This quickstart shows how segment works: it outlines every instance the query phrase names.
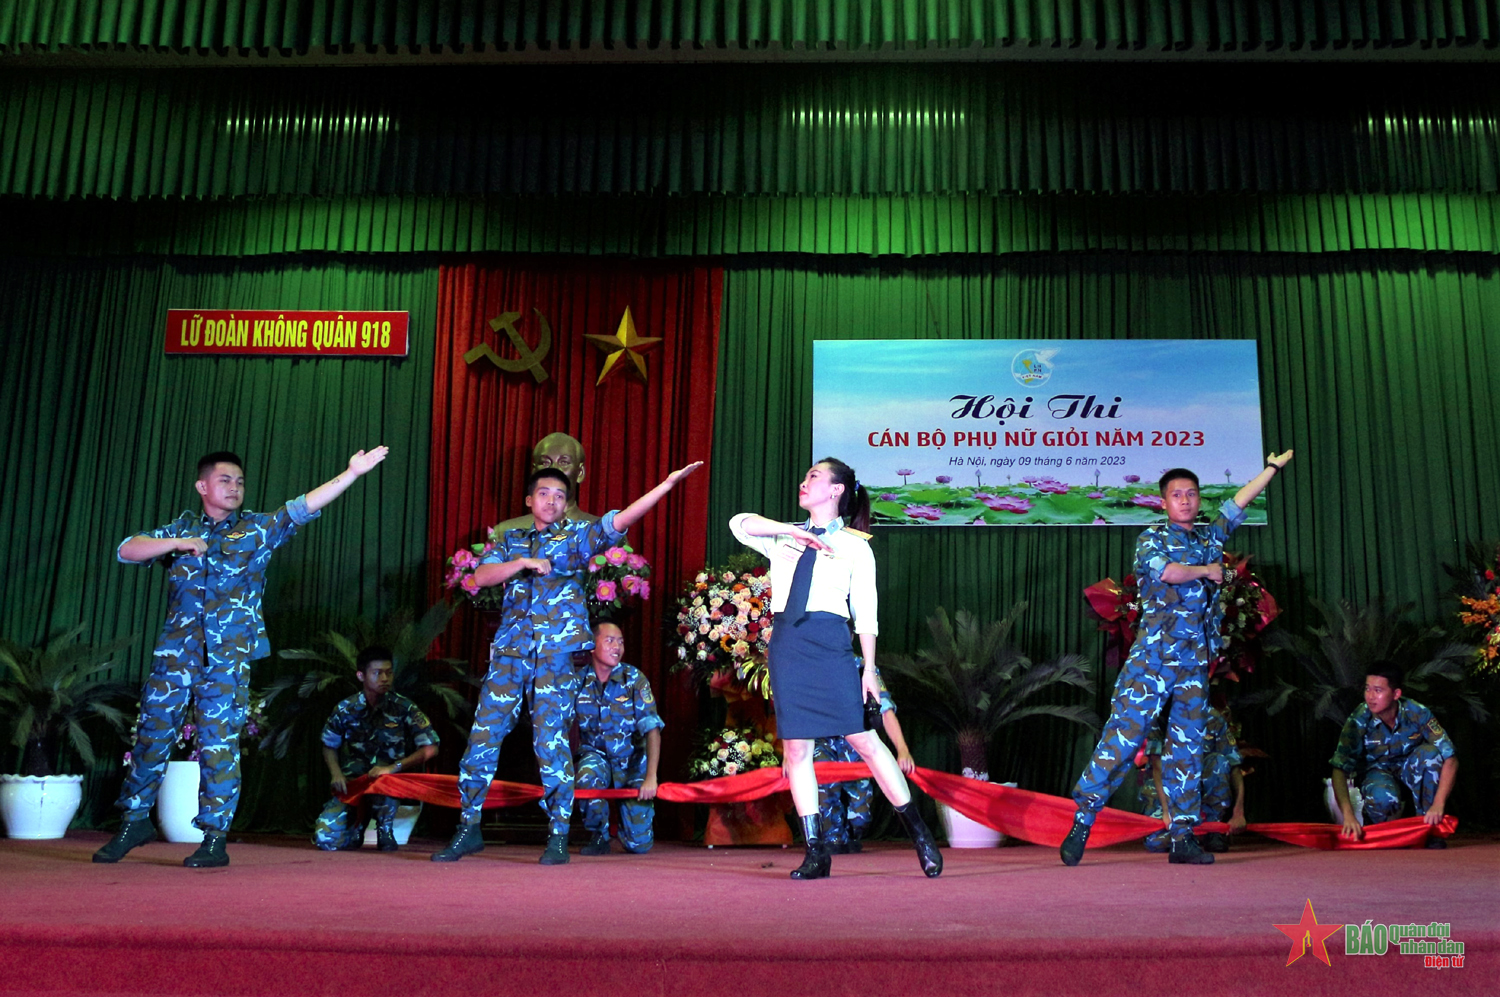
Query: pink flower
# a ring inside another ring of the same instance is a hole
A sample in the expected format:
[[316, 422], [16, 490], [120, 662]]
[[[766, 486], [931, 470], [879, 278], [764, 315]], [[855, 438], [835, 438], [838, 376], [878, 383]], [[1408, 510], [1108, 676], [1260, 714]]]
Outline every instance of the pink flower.
[[1132, 484], [1137, 483], [1141, 480], [1139, 475], [1128, 474], [1123, 477], [1123, 480], [1127, 483]]
[[471, 568], [477, 565], [478, 561], [474, 554], [467, 550], [460, 550], [455, 552], [450, 560], [454, 567], [461, 568]]
[[909, 517], [932, 521], [936, 521], [941, 519], [942, 514], [940, 510], [931, 506], [923, 505], [911, 505], [904, 508], [905, 514]]
[[594, 557], [588, 563], [588, 571], [591, 573], [595, 573], [601, 570], [605, 566], [601, 557]]
[[989, 508], [998, 511], [1005, 511], [1020, 514], [1025, 514], [1031, 510], [1032, 504], [1027, 498], [1020, 496], [1004, 496], [985, 503]]
[[637, 576], [631, 575], [625, 575], [620, 581], [623, 588], [626, 592], [633, 595], [637, 594], [640, 580]]
[[595, 592], [596, 599], [601, 602], [613, 602], [618, 596], [617, 588], [615, 582], [608, 580], [600, 582], [597, 586]]
[[894, 493], [882, 493], [878, 496], [878, 500], [883, 501], [892, 502], [899, 501], [899, 496]]
[[1096, 491], [1088, 493], [1087, 498], [1095, 500], [1102, 499], [1106, 497], [1104, 493], [1099, 491]]
[[478, 594], [480, 587], [475, 579], [473, 575], [468, 575], [463, 578], [460, 586], [464, 592], [473, 597]]
[[949, 484], [952, 480], [951, 476], [943, 475], [938, 475], [935, 480], [937, 484]]
[[610, 548], [605, 552], [604, 556], [609, 563], [617, 566], [625, 563], [628, 553], [624, 548], [616, 546]]
[[650, 584], [648, 580], [639, 578], [637, 586], [637, 595], [644, 600], [650, 598]]
[[1163, 507], [1163, 501], [1159, 495], [1139, 494], [1131, 497], [1131, 502], [1136, 505], [1149, 508], [1160, 511]]
[[637, 571], [648, 566], [648, 562], [642, 555], [632, 552], [627, 557], [626, 562], [629, 568]]
[[1093, 521], [1092, 525], [1107, 525], [1107, 520], [1101, 517], [1096, 517]]

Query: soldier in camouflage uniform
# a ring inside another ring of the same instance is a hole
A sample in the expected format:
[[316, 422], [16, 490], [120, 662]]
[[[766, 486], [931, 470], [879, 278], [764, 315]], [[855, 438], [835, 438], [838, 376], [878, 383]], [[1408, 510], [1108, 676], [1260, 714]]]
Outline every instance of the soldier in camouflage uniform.
[[[822, 818], [825, 840], [833, 854], [859, 853], [862, 849], [861, 840], [872, 819], [873, 783], [869, 778], [839, 783], [819, 784], [819, 810]], [[915, 766], [895, 712], [894, 702], [877, 668], [876, 675], [883, 726], [895, 750], [896, 761], [903, 772], [910, 774]], [[814, 761], [841, 762], [856, 762], [861, 758], [843, 737], [814, 739]]]
[[[1457, 762], [1454, 744], [1428, 708], [1402, 696], [1402, 674], [1397, 667], [1382, 663], [1368, 671], [1364, 691], [1365, 702], [1352, 713], [1343, 726], [1333, 758], [1331, 782], [1343, 816], [1343, 835], [1360, 841], [1364, 831], [1353, 810], [1347, 787], [1349, 776], [1358, 779], [1363, 799], [1363, 823], [1368, 826], [1400, 818], [1405, 808], [1399, 789], [1404, 785], [1415, 803], [1416, 811], [1430, 826], [1441, 822], [1456, 774]], [[1428, 837], [1428, 848], [1446, 848], [1443, 838]]]
[[1201, 850], [1193, 834], [1201, 809], [1199, 786], [1203, 732], [1207, 709], [1208, 667], [1219, 645], [1218, 587], [1223, 581], [1222, 549], [1230, 533], [1243, 521], [1244, 511], [1292, 456], [1289, 451], [1267, 457], [1267, 466], [1222, 506], [1219, 516], [1210, 524], [1196, 524], [1201, 505], [1197, 476], [1185, 468], [1169, 469], [1158, 482], [1169, 523], [1148, 528], [1138, 540], [1134, 567], [1142, 606], [1137, 638], [1117, 680], [1112, 710], [1091, 760], [1072, 793], [1078, 807], [1072, 828], [1059, 850], [1064, 865], [1073, 866], [1080, 862], [1094, 818], [1120, 785], [1146, 735], [1147, 726], [1160, 711], [1166, 710], [1165, 786], [1172, 816], [1169, 862], [1210, 865], [1214, 856]]
[[[1226, 719], [1218, 709], [1209, 707], [1205, 723], [1200, 784], [1200, 821], [1228, 823], [1232, 835], [1244, 830], [1244, 783], [1237, 743]], [[1157, 725], [1147, 740], [1146, 753], [1150, 763], [1152, 792], [1148, 798], [1152, 803], [1144, 812], [1149, 816], [1163, 819], [1166, 796], [1163, 786], [1161, 759], [1163, 748], [1161, 732]], [[1165, 828], [1146, 836], [1145, 845], [1147, 851], [1158, 853], [1169, 851], [1169, 834]], [[1228, 838], [1221, 833], [1203, 835], [1202, 847], [1211, 852], [1226, 852], [1229, 846]]]
[[386, 446], [356, 453], [338, 476], [268, 514], [243, 511], [244, 465], [236, 454], [220, 451], [200, 459], [195, 487], [201, 497], [202, 513], [185, 512], [170, 524], [124, 539], [116, 553], [120, 563], [163, 563], [168, 569], [168, 614], [154, 651], [152, 668], [142, 693], [140, 715], [128, 773], [117, 805], [126, 814], [120, 832], [93, 856], [95, 862], [118, 862], [130, 849], [157, 837], [149, 818], [173, 743], [191, 700], [196, 704], [201, 769], [200, 812], [194, 823], [206, 833], [202, 845], [183, 862], [191, 868], [228, 865], [225, 841], [240, 793], [239, 738], [248, 710], [250, 663], [270, 654], [261, 611], [266, 569], [272, 553], [364, 474], [386, 458]]
[[[392, 653], [384, 647], [372, 646], [359, 653], [356, 672], [362, 691], [339, 702], [321, 732], [322, 753], [331, 776], [331, 788], [335, 795], [324, 807], [315, 825], [313, 843], [322, 850], [353, 850], [363, 843], [364, 821], [359, 819], [359, 806], [346, 804], [336, 796], [346, 791], [347, 779], [367, 775], [374, 777], [405, 771], [436, 756], [438, 737], [427, 717], [409, 698], [391, 691], [394, 669]], [[398, 800], [389, 796], [368, 793], [363, 799], [373, 812], [377, 829], [377, 846], [380, 851], [398, 851], [394, 828]]]
[[[620, 628], [611, 621], [601, 621], [595, 624], [591, 668], [583, 670], [576, 706], [580, 748], [576, 771], [579, 789], [637, 788], [640, 796], [635, 800], [620, 800], [620, 841], [626, 852], [639, 854], [649, 851], [653, 843], [653, 821], [662, 726], [650, 684], [637, 668], [623, 662], [624, 642]], [[608, 800], [594, 799], [584, 805], [584, 823], [592, 840], [580, 850], [583, 855], [604, 855], [610, 852]]]
[[515, 722], [523, 695], [530, 705], [534, 747], [544, 793], [541, 805], [549, 815], [549, 839], [540, 862], [549, 866], [568, 862], [566, 843], [573, 805], [574, 775], [568, 738], [573, 722], [578, 683], [573, 654], [592, 649], [584, 591], [588, 560], [615, 543], [680, 480], [702, 465], [699, 461], [677, 471], [622, 511], [607, 513], [593, 524], [565, 519], [571, 480], [557, 468], [543, 468], [529, 475], [525, 501], [533, 516], [532, 528], [508, 530], [472, 575], [479, 586], [505, 585], [502, 618], [491, 647], [490, 660], [460, 771], [461, 812], [459, 826], [449, 846], [433, 855], [433, 861], [452, 862], [484, 848], [479, 826], [482, 806], [497, 764], [500, 744]]

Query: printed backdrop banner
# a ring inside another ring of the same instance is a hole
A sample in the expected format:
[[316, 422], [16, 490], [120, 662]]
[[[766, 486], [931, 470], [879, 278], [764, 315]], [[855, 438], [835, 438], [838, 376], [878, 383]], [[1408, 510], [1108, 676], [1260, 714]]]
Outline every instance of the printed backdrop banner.
[[[1148, 340], [976, 341], [932, 340], [852, 341], [814, 341], [813, 461], [830, 454], [851, 463], [870, 492], [875, 525], [1136, 525], [1165, 520], [1156, 482], [1168, 468], [1187, 467], [1199, 475], [1205, 513], [1213, 510], [1264, 466], [1255, 341]], [[1264, 496], [1251, 505], [1246, 523], [1266, 523]]]

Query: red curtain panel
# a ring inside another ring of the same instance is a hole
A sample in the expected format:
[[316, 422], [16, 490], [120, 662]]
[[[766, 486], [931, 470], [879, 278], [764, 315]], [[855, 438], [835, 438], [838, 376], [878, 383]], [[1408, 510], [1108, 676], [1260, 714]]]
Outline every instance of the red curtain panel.
[[[431, 431], [428, 586], [432, 599], [442, 597], [445, 561], [457, 548], [483, 540], [493, 523], [524, 514], [523, 488], [534, 443], [555, 430], [579, 438], [586, 450], [585, 477], [577, 492], [581, 509], [597, 514], [623, 507], [680, 466], [709, 457], [712, 441], [722, 282], [721, 268], [592, 258], [508, 257], [440, 266]], [[662, 778], [679, 777], [697, 724], [696, 692], [668, 670], [662, 621], [679, 589], [705, 562], [710, 465], [691, 476], [629, 532], [629, 541], [652, 565], [652, 594], [626, 622], [627, 656], [653, 683], [665, 722]], [[439, 647], [442, 654], [468, 661], [471, 672], [483, 675], [495, 621], [467, 606], [459, 611]], [[596, 384], [608, 355], [583, 337], [615, 334], [628, 306], [638, 335], [661, 339], [643, 355], [647, 378], [642, 382], [625, 357], [602, 384]], [[486, 343], [501, 359], [517, 360], [519, 352], [505, 331], [494, 331], [489, 321], [511, 311], [520, 314], [513, 324], [548, 376], [539, 382], [529, 370], [506, 371], [483, 359], [470, 365], [463, 354]], [[540, 356], [542, 317], [551, 331], [550, 347]]]

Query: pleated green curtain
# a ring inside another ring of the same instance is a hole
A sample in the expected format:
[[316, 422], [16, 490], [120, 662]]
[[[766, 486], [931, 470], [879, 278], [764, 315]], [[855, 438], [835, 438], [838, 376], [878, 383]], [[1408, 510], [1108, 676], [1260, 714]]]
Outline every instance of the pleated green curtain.
[[595, 194], [664, 196], [678, 194], [893, 196], [1051, 192], [1140, 193], [1492, 193], [1500, 189], [1500, 80], [1482, 67], [1212, 66], [1075, 66], [856, 66], [839, 70], [726, 66], [265, 69], [249, 73], [186, 70], [0, 71], [0, 195], [59, 198], [436, 195], [445, 196]]
[[[275, 555], [268, 575], [265, 611], [273, 648], [304, 646], [316, 631], [351, 617], [376, 618], [398, 608], [424, 609], [427, 478], [437, 267], [424, 258], [366, 262], [312, 258], [260, 261], [137, 259], [100, 263], [9, 258], [0, 264], [0, 480], [6, 484], [0, 502], [0, 635], [28, 644], [81, 621], [87, 641], [139, 634], [114, 676], [133, 683], [142, 680], [166, 609], [163, 572], [116, 563], [115, 548], [123, 538], [196, 507], [195, 460], [213, 449], [236, 449], [246, 461], [248, 508], [270, 509], [336, 475], [357, 449], [387, 443], [392, 455]], [[164, 322], [168, 307], [410, 310], [411, 352], [404, 360], [359, 360], [164, 356]], [[304, 773], [314, 768], [294, 762], [250, 773], [260, 790], [246, 793], [240, 824], [261, 828], [303, 829], [317, 810]], [[101, 764], [90, 785], [91, 822], [107, 819], [119, 769]], [[291, 666], [272, 658], [256, 667], [256, 688]]]
[[1377, 250], [1500, 253], [1500, 195], [1428, 193], [1216, 196], [952, 195], [853, 197], [443, 197], [253, 198], [194, 201], [158, 198], [124, 201], [0, 198], [0, 211], [27, 237], [30, 252], [78, 256], [156, 254], [251, 256], [306, 252], [375, 253], [538, 253], [646, 257], [796, 254], [882, 256], [1100, 251], [1171, 252], [1324, 253]]
[[961, 54], [1008, 49], [1062, 48], [1145, 53], [1262, 51], [1305, 55], [1352, 46], [1404, 49], [1437, 45], [1490, 48], [1500, 35], [1500, 6], [1493, 0], [1284, 0], [1273, 2], [1177, 0], [1136, 4], [1105, 0], [599, 0], [539, 3], [516, 0], [419, 0], [365, 3], [330, 0], [0, 0], [0, 50], [106, 50], [119, 46], [174, 54], [182, 50], [292, 53], [412, 49], [455, 53], [491, 49], [587, 54], [677, 52], [696, 54], [825, 50], [894, 53], [945, 50]]
[[[954, 260], [939, 264], [797, 261], [773, 268], [726, 270], [709, 550], [713, 564], [737, 549], [725, 524], [739, 510], [794, 518], [796, 484], [815, 455], [811, 453], [811, 345], [814, 339], [987, 338], [1250, 338], [1258, 341], [1266, 445], [1297, 450], [1296, 464], [1270, 490], [1270, 526], [1237, 532], [1232, 547], [1254, 555], [1294, 630], [1316, 620], [1308, 598], [1413, 602], [1424, 620], [1450, 613], [1442, 564], [1458, 562], [1465, 541], [1500, 536], [1500, 406], [1500, 266], [1472, 256], [1388, 253], [1317, 257], [1221, 255], [1073, 255]], [[925, 619], [937, 604], [994, 618], [1019, 599], [1031, 604], [1020, 628], [1022, 645], [1041, 657], [1079, 651], [1094, 658], [1102, 681], [1094, 706], [1107, 711], [1109, 688], [1102, 667], [1103, 640], [1084, 610], [1082, 588], [1109, 575], [1119, 580], [1129, 571], [1136, 532], [1121, 528], [877, 529], [882, 647], [913, 651], [926, 637]], [[1335, 732], [1330, 726], [1305, 741], [1289, 717], [1248, 716], [1247, 733], [1273, 756], [1254, 788], [1270, 814], [1311, 818]], [[1042, 723], [1034, 740], [1003, 742], [1000, 752], [1019, 752], [1026, 786], [1067, 793], [1093, 743], [1074, 728]], [[1478, 777], [1463, 790], [1471, 813], [1487, 808]], [[1470, 743], [1461, 750], [1478, 761], [1483, 746]], [[859, 455], [837, 455], [859, 468]]]

